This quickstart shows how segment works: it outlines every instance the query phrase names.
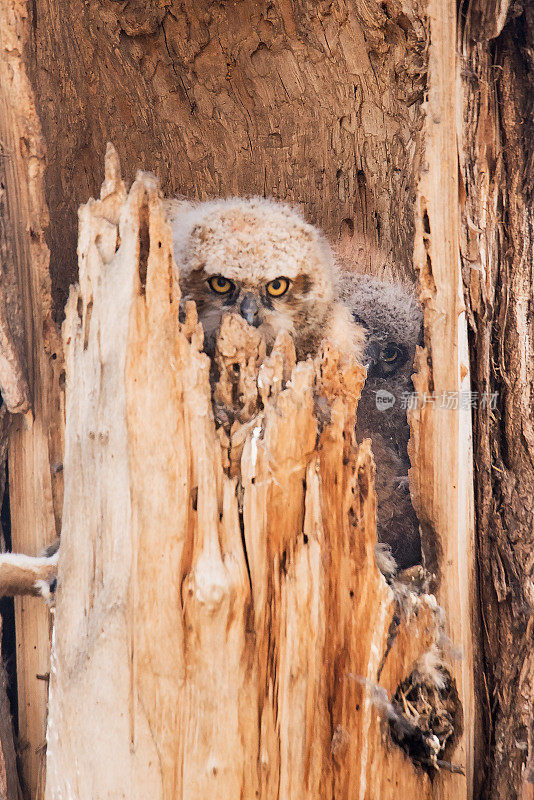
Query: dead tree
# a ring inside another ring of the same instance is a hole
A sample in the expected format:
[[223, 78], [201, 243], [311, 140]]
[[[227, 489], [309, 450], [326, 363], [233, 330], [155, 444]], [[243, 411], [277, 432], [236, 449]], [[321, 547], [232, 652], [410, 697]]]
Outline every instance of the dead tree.
[[532, 116], [534, 20], [531, 4], [469, 2], [460, 17], [459, 37], [462, 123], [460, 135], [461, 258], [469, 322], [474, 391], [496, 398], [495, 408], [479, 408], [475, 416], [474, 434], [476, 474], [477, 554], [483, 643], [478, 675], [483, 706], [486, 752], [484, 798], [530, 798], [534, 796], [534, 663], [532, 643], [533, 598], [531, 581], [534, 526], [533, 349], [533, 207], [532, 202], [534, 129]]
[[[464, 732], [454, 678], [448, 674], [449, 693], [423, 704], [439, 717], [439, 724], [423, 731], [407, 696], [418, 680], [430, 688], [427, 658], [445, 658], [443, 618], [434, 597], [414, 593], [406, 587], [389, 588], [375, 565], [376, 522], [372, 459], [368, 442], [355, 448], [356, 406], [365, 375], [361, 365], [342, 361], [326, 342], [317, 359], [296, 365], [292, 340], [281, 335], [267, 359], [258, 333], [237, 316], [224, 321], [219, 336], [219, 378], [213, 394], [222, 399], [235, 387], [244, 409], [228, 433], [214, 425], [209, 358], [201, 351], [203, 336], [192, 305], [179, 323], [180, 294], [169, 226], [155, 178], [141, 173], [127, 195], [114, 148], [109, 146], [100, 201], [91, 201], [80, 210], [79, 286], [71, 290], [63, 331], [66, 374], [65, 487], [47, 728], [46, 796], [207, 797], [217, 790], [231, 796], [383, 797], [417, 793], [429, 798], [435, 794], [428, 772], [446, 764], [436, 756], [451, 753]], [[37, 573], [46, 578], [44, 560], [10, 555], [0, 560], [0, 580], [5, 593], [16, 580], [15, 569], [22, 570], [30, 592]], [[465, 793], [464, 768], [452, 766], [433, 783], [449, 796]], [[451, 723], [442, 742], [443, 725], [444, 718]]]
[[[70, 294], [64, 326], [66, 386], [65, 496], [49, 702], [46, 798], [74, 797], [207, 798], [218, 792], [229, 798], [437, 796], [425, 768], [432, 768], [432, 735], [419, 737], [395, 702], [397, 691], [429, 654], [442, 649], [442, 619], [434, 598], [405, 590], [397, 599], [374, 563], [376, 531], [373, 463], [368, 442], [355, 448], [356, 405], [365, 376], [361, 365], [343, 362], [326, 343], [316, 360], [296, 364], [292, 340], [279, 336], [271, 354], [262, 362], [260, 335], [237, 316], [224, 321], [219, 336], [220, 375], [214, 393], [221, 398], [234, 389], [244, 408], [227, 436], [214, 422], [209, 358], [201, 351], [203, 335], [192, 303], [180, 325], [177, 273], [173, 262], [171, 233], [154, 178], [140, 174], [127, 195], [114, 149], [109, 147], [101, 199], [80, 209], [80, 284]], [[465, 794], [465, 777], [446, 771], [436, 779], [446, 797]], [[388, 720], [399, 726], [398, 735], [417, 737], [416, 765], [388, 732]], [[451, 737], [461, 736], [461, 721], [452, 717]], [[317, 420], [317, 407], [328, 408], [327, 421]]]
[[[457, 739], [454, 757], [468, 772], [434, 782], [436, 797], [527, 798], [532, 791], [532, 675], [530, 567], [532, 547], [532, 333], [529, 306], [532, 289], [532, 249], [530, 120], [532, 21], [528, 4], [469, 0], [458, 8], [449, 0], [325, 3], [171, 3], [116, 4], [113, 0], [9, 2], [0, 7], [0, 118], [2, 183], [0, 237], [2, 268], [0, 390], [12, 420], [9, 465], [13, 549], [34, 555], [60, 531], [63, 499], [63, 354], [58, 332], [69, 284], [76, 279], [77, 208], [100, 191], [102, 154], [109, 139], [116, 143], [128, 181], [139, 167], [156, 173], [166, 195], [266, 194], [298, 202], [342, 249], [376, 272], [385, 260], [404, 276], [418, 275], [425, 314], [425, 347], [418, 359], [416, 385], [421, 392], [498, 394], [499, 406], [474, 409], [476, 504], [472, 503], [471, 409], [442, 413], [428, 404], [413, 415], [411, 488], [430, 557], [429, 541], [438, 542], [434, 587], [447, 615], [449, 635], [464, 657], [451, 665], [463, 710], [463, 734]], [[16, 599], [19, 721], [23, 775], [33, 797], [42, 797], [49, 641], [49, 615], [36, 599]], [[476, 573], [473, 543], [473, 514], [477, 523]]]

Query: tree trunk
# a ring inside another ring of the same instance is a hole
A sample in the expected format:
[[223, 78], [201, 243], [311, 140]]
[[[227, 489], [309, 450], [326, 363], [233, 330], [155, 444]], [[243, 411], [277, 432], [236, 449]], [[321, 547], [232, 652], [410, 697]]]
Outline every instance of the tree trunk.
[[[7, 409], [15, 414], [10, 431], [9, 460], [9, 482], [12, 544], [14, 550], [33, 555], [56, 537], [60, 522], [61, 498], [62, 423], [59, 411], [60, 397], [57, 372], [61, 359], [58, 335], [51, 318], [49, 254], [43, 238], [48, 215], [43, 193], [44, 145], [23, 54], [29, 38], [29, 23], [25, 1], [14, 0], [0, 5], [0, 171], [2, 178], [0, 245], [2, 268], [0, 311], [1, 348], [0, 367], [0, 390]], [[34, 798], [44, 787], [44, 765], [46, 734], [47, 675], [49, 660], [49, 612], [40, 599], [15, 598], [17, 633], [16, 649], [19, 721], [19, 745], [24, 779]]]
[[[16, 243], [9, 295], [22, 311], [6, 314], [9, 344], [0, 357], [0, 390], [14, 386], [20, 413], [32, 401], [34, 425], [17, 417], [9, 451], [13, 546], [33, 556], [60, 529], [62, 489], [61, 353], [51, 314], [61, 321], [69, 284], [76, 279], [77, 208], [100, 189], [102, 155], [108, 140], [115, 142], [128, 181], [139, 167], [155, 172], [166, 195], [263, 194], [301, 203], [310, 219], [322, 227], [344, 257], [370, 272], [388, 271], [409, 280], [417, 273], [425, 317], [425, 345], [417, 357], [416, 389], [435, 397], [470, 390], [469, 354], [478, 398], [499, 392], [498, 408], [474, 409], [478, 592], [474, 580], [472, 469], [469, 407], [442, 411], [430, 402], [412, 413], [411, 490], [423, 530], [423, 547], [452, 642], [462, 651], [462, 659], [450, 666], [463, 708], [463, 733], [455, 740], [454, 762], [464, 764], [468, 776], [440, 774], [430, 788], [420, 774], [412, 785], [425, 797], [531, 797], [533, 768], [531, 607], [532, 469], [532, 284], [531, 149], [529, 141], [532, 12], [516, 3], [465, 2], [458, 12], [451, 0], [308, 2], [147, 2], [11, 0], [0, 9], [1, 131], [10, 211], [7, 229]], [[48, 615], [33, 599], [18, 600], [18, 683], [24, 775], [34, 798], [43, 796], [42, 760], [45, 725], [45, 683], [34, 676], [48, 671]], [[137, 673], [122, 661], [125, 680], [140, 681], [141, 694], [165, 679], [151, 674], [151, 636], [139, 642], [130, 631], [123, 642], [142, 647]], [[128, 602], [143, 623], [159, 590], [127, 563], [121, 578], [146, 589]], [[153, 753], [166, 754], [170, 746], [165, 719], [145, 719], [139, 737], [151, 730]], [[355, 758], [371, 796], [401, 757], [393, 747], [388, 764], [377, 778]], [[336, 788], [345, 784], [343, 736], [331, 730]], [[386, 620], [389, 601], [380, 606], [377, 576], [369, 564], [359, 565]], [[141, 498], [139, 462], [132, 490], [135, 513], [151, 517]], [[68, 759], [56, 741], [48, 761], [68, 771]], [[368, 752], [383, 754], [373, 713]], [[321, 697], [345, 704], [360, 690], [353, 687], [341, 699], [325, 685]], [[61, 598], [57, 617], [70, 648], [68, 616]], [[59, 670], [73, 656], [57, 640]], [[102, 603], [106, 595], [82, 581], [87, 596]], [[103, 536], [102, 569], [115, 545]], [[465, 281], [469, 342], [461, 296], [461, 276]], [[51, 741], [62, 706], [56, 691]], [[132, 726], [141, 713], [126, 696]], [[138, 519], [124, 528], [135, 543]], [[477, 674], [477, 703], [473, 688], [473, 655]], [[131, 447], [127, 425], [120, 447]], [[463, 62], [454, 61], [459, 36]], [[81, 286], [82, 302], [89, 304], [88, 287]], [[479, 652], [479, 626], [484, 632], [484, 650]], [[360, 723], [354, 719], [353, 753]], [[72, 599], [74, 616], [84, 599]], [[109, 446], [93, 441], [94, 454]], [[286, 776], [279, 758], [273, 769]], [[189, 745], [180, 738], [181, 758]], [[313, 745], [325, 754], [323, 739]], [[200, 673], [215, 666], [203, 661]]]
[[534, 565], [534, 335], [533, 206], [532, 201], [534, 153], [533, 99], [534, 95], [534, 13], [531, 4], [473, 0], [464, 5], [461, 31], [463, 114], [460, 132], [460, 161], [464, 190], [461, 197], [463, 216], [461, 249], [468, 313], [474, 390], [496, 397], [496, 408], [479, 408], [474, 417], [480, 609], [484, 634], [484, 659], [479, 676], [484, 707], [486, 746], [485, 781], [481, 797], [498, 800], [534, 797], [534, 681], [532, 572]]
[[[368, 441], [355, 449], [355, 411], [365, 372], [359, 364], [343, 364], [328, 346], [315, 361], [296, 364], [293, 344], [282, 336], [262, 365], [260, 335], [237, 317], [230, 317], [219, 332], [219, 382], [214, 392], [223, 396], [240, 363], [239, 396], [247, 388], [247, 416], [226, 435], [213, 422], [208, 356], [200, 352], [202, 334], [193, 305], [182, 325], [178, 320], [180, 294], [172, 259], [172, 235], [154, 179], [141, 173], [126, 196], [114, 149], [109, 148], [101, 199], [83, 206], [80, 213], [80, 286], [70, 292], [64, 328], [67, 395], [64, 514], [50, 688], [46, 798], [76, 797], [187, 798], [337, 798], [460, 797], [457, 775], [442, 775], [437, 795], [428, 776], [393, 743], [386, 729], [391, 697], [443, 634], [434, 598], [406, 591], [404, 611], [374, 564], [376, 529], [372, 462]], [[330, 422], [318, 422], [315, 408], [330, 406]]]

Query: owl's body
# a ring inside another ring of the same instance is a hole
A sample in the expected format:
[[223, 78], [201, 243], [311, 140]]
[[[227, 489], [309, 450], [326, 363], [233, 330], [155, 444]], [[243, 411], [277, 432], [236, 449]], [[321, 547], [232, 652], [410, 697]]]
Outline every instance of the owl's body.
[[367, 342], [364, 360], [368, 366], [368, 374], [359, 404], [356, 430], [358, 439], [371, 438], [377, 469], [376, 476], [378, 537], [380, 541], [390, 545], [398, 568], [403, 569], [422, 562], [419, 524], [411, 503], [408, 482], [409, 459], [407, 449], [410, 432], [406, 414], [406, 400], [413, 391], [412, 374], [416, 345], [420, 343], [422, 332], [422, 311], [412, 292], [397, 284], [386, 282], [370, 276], [345, 272], [339, 278], [340, 295], [350, 307], [356, 320], [365, 327]]
[[360, 325], [355, 323], [348, 309], [336, 296], [333, 253], [328, 243], [316, 228], [306, 222], [299, 212], [287, 205], [260, 198], [229, 198], [194, 204], [180, 201], [171, 201], [167, 208], [173, 231], [175, 259], [180, 271], [180, 284], [183, 301], [194, 300], [204, 331], [206, 352], [213, 356], [217, 331], [224, 312], [237, 312], [260, 331], [269, 349], [280, 331], [287, 331], [292, 335], [299, 361], [315, 354], [322, 340], [327, 338], [344, 353], [362, 359], [365, 336]]
[[[315, 355], [322, 341], [326, 338], [344, 354], [369, 362], [368, 376], [358, 410], [357, 436], [372, 438], [377, 469], [378, 525], [380, 541], [389, 544], [400, 569], [421, 562], [418, 522], [411, 504], [407, 481], [409, 462], [407, 451], [409, 432], [405, 411], [400, 408], [402, 391], [411, 390], [411, 372], [416, 343], [421, 328], [421, 312], [414, 298], [402, 289], [366, 276], [339, 272], [330, 246], [318, 230], [306, 222], [299, 212], [285, 204], [259, 198], [230, 198], [197, 203], [177, 200], [167, 202], [167, 213], [172, 226], [174, 249], [183, 301], [194, 300], [204, 332], [204, 349], [213, 359], [217, 335], [224, 314], [231, 311], [238, 314], [259, 330], [269, 350], [280, 331], [291, 333], [299, 361]], [[396, 396], [395, 406], [385, 413], [376, 408], [376, 394], [381, 388]], [[396, 342], [403, 362], [385, 366], [382, 357], [388, 342]], [[228, 408], [221, 418], [232, 418], [232, 409]]]

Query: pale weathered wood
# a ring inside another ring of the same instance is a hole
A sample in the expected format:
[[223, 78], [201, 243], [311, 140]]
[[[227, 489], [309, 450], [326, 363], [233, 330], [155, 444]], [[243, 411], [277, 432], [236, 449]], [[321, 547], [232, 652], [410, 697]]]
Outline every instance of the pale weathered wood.
[[[56, 525], [61, 509], [61, 486], [62, 430], [58, 376], [62, 358], [51, 319], [48, 268], [48, 253], [43, 232], [48, 220], [43, 192], [44, 146], [32, 91], [28, 80], [24, 55], [30, 32], [27, 4], [21, 0], [11, 0], [0, 5], [0, 139], [8, 218], [4, 219], [10, 239], [8, 276], [14, 276], [20, 294], [22, 324], [18, 318], [16, 303], [9, 311], [9, 320], [17, 334], [14, 340], [25, 345], [23, 366], [10, 353], [4, 353], [4, 361], [12, 368], [18, 394], [7, 392], [6, 401], [16, 411], [24, 411], [31, 399], [32, 413], [15, 418], [10, 439], [9, 470], [12, 545], [15, 550], [34, 555], [57, 536]], [[17, 632], [17, 668], [20, 746], [23, 777], [33, 798], [40, 797], [46, 725], [47, 682], [37, 677], [47, 674], [49, 661], [49, 613], [42, 601], [24, 597], [15, 600]], [[4, 365], [0, 371], [1, 391], [6, 389]], [[28, 379], [29, 390], [25, 390], [22, 376]]]
[[[435, 600], [410, 594], [411, 613], [402, 612], [396, 636], [389, 642], [397, 601], [373, 561], [376, 538], [374, 470], [368, 441], [357, 449], [354, 436], [355, 411], [364, 374], [360, 365], [343, 363], [327, 344], [316, 360], [295, 364], [291, 341], [281, 336], [256, 377], [255, 341], [242, 336], [243, 320], [226, 319], [226, 344], [219, 351], [244, 366], [249, 419], [234, 423], [228, 433], [215, 431], [208, 359], [201, 351], [202, 333], [192, 305], [181, 325], [171, 234], [154, 179], [142, 173], [126, 195], [114, 149], [108, 148], [101, 200], [89, 202], [80, 212], [80, 286], [71, 290], [64, 330], [67, 378], [66, 407], [65, 497], [50, 687], [46, 797], [183, 799], [224, 798], [361, 798], [434, 797], [431, 781], [390, 739], [383, 704], [429, 648], [437, 645], [441, 630]], [[317, 420], [316, 405], [330, 408], [328, 419]]]
[[[457, 105], [455, 48], [457, 6], [452, 0], [430, 0], [428, 7], [432, 45], [429, 55], [429, 85], [425, 129], [425, 168], [421, 173], [418, 188], [414, 264], [419, 272], [419, 292], [425, 315], [425, 347], [418, 353], [414, 386], [420, 397], [420, 407], [409, 414], [412, 429], [410, 482], [415, 508], [422, 523], [423, 547], [440, 602], [447, 611], [446, 626], [448, 634], [462, 656], [453, 666], [453, 674], [462, 704], [464, 732], [455, 749], [455, 759], [465, 766], [466, 774], [436, 780], [437, 796], [445, 798], [472, 797], [475, 708], [473, 676], [473, 638], [475, 611], [474, 541], [472, 450], [469, 366], [466, 323], [460, 272], [456, 126]], [[462, 394], [468, 403], [462, 406]]]

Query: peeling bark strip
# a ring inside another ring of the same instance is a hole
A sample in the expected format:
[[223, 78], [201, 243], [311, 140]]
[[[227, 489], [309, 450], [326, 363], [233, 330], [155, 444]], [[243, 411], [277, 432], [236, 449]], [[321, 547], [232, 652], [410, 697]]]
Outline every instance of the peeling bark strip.
[[[67, 377], [66, 408], [65, 500], [49, 705], [46, 797], [186, 799], [365, 798], [434, 797], [431, 782], [392, 741], [376, 700], [378, 686], [391, 698], [423, 654], [437, 642], [440, 632], [432, 598], [411, 596], [411, 613], [400, 621], [393, 641], [394, 596], [374, 564], [375, 522], [374, 469], [368, 443], [354, 448], [354, 419], [364, 371], [357, 365], [342, 365], [328, 346], [318, 359], [294, 365], [290, 342], [281, 338], [265, 362], [255, 386], [264, 406], [252, 420], [233, 425], [230, 439], [214, 429], [208, 357], [201, 352], [202, 333], [192, 305], [183, 324], [178, 320], [179, 294], [169, 229], [153, 177], [141, 173], [126, 195], [114, 149], [108, 148], [102, 197], [80, 209], [80, 286], [71, 290], [64, 329]], [[140, 283], [140, 235], [143, 219], [149, 227], [145, 286]], [[315, 415], [314, 394], [330, 403], [330, 419], [321, 429]], [[243, 488], [236, 492], [235, 466]]]
[[0, 18], [0, 393], [3, 401], [11, 413], [24, 413], [30, 408], [30, 395], [26, 362], [26, 345], [20, 296], [21, 288], [20, 272], [23, 244], [20, 233], [20, 220], [22, 199], [18, 190], [17, 165], [14, 150], [16, 139], [12, 118], [13, 114], [11, 106], [13, 95], [19, 89], [20, 67], [17, 57], [17, 51], [13, 52], [16, 39], [16, 25], [4, 8]]
[[480, 584], [480, 607], [484, 644], [478, 679], [484, 704], [485, 740], [481, 745], [484, 782], [480, 795], [485, 800], [528, 800], [534, 797], [534, 651], [533, 644], [534, 594], [533, 590], [534, 552], [534, 208], [532, 197], [534, 182], [534, 8], [531, 2], [511, 3], [506, 0], [470, 0], [464, 4], [459, 33], [463, 100], [459, 141], [461, 174], [465, 188], [462, 194], [462, 267], [470, 325], [473, 389], [496, 398], [495, 407], [477, 407], [474, 426], [478, 564]]

